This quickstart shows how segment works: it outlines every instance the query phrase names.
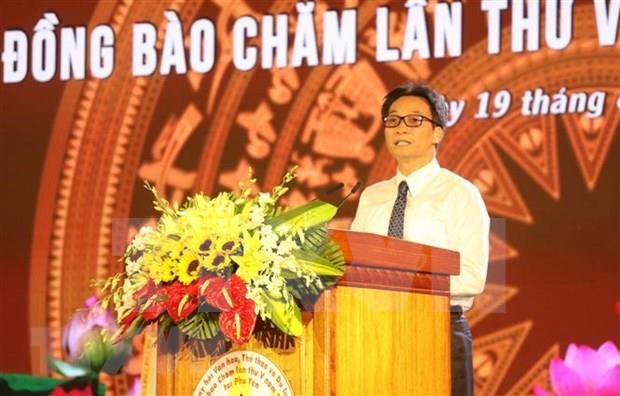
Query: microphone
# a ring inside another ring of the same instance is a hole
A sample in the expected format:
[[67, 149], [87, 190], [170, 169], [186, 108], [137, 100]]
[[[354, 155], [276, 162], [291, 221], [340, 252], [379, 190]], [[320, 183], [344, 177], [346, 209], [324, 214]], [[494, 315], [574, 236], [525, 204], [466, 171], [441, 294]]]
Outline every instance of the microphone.
[[357, 181], [357, 182], [351, 190], [341, 201], [337, 206], [339, 209], [350, 196], [356, 193], [360, 189], [362, 185], [361, 181]]
[[340, 182], [318, 193], [318, 195], [311, 201], [315, 201], [321, 199], [322, 197], [325, 198], [337, 192], [342, 189], [345, 185], [343, 182]]
[[335, 193], [344, 187], [346, 185], [342, 182], [340, 182], [335, 185], [330, 187], [323, 192], [322, 195], [330, 195]]

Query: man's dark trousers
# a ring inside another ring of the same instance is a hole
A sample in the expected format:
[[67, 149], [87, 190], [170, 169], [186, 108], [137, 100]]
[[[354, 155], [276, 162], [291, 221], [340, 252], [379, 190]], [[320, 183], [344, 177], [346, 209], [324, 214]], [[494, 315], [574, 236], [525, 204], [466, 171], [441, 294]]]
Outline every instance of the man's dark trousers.
[[452, 396], [469, 396], [473, 395], [473, 373], [472, 350], [472, 335], [467, 321], [463, 315], [461, 307], [451, 307], [450, 321], [451, 337], [451, 372]]

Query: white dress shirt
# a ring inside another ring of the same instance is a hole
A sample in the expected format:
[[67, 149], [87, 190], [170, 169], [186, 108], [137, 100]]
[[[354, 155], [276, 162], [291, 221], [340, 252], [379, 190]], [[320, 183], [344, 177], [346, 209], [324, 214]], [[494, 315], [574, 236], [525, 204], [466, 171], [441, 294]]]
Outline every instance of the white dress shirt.
[[460, 252], [460, 275], [451, 277], [450, 282], [451, 305], [459, 305], [465, 310], [469, 309], [473, 303], [473, 297], [483, 291], [487, 272], [489, 248], [489, 217], [479, 190], [470, 182], [449, 170], [441, 168], [435, 158], [426, 165], [405, 177], [399, 170], [393, 178], [369, 186], [361, 194], [356, 215], [350, 227], [353, 231], [368, 232], [387, 236], [392, 208], [398, 194], [398, 185], [402, 180], [406, 180], [409, 190], [405, 215], [403, 239]]

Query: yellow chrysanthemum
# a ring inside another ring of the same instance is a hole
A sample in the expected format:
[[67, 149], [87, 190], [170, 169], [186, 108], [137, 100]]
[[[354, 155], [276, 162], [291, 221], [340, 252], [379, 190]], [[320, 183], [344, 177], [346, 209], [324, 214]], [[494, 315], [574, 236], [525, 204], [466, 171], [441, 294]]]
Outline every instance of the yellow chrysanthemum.
[[174, 279], [174, 275], [172, 263], [172, 260], [161, 257], [155, 254], [149, 252], [144, 259], [149, 275], [155, 283], [159, 284], [159, 283], [172, 281]]

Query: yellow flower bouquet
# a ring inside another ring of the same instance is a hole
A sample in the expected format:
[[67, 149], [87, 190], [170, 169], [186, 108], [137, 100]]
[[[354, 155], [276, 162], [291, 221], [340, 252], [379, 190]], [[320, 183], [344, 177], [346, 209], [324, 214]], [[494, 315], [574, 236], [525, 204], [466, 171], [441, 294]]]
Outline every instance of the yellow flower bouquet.
[[158, 195], [154, 187], [146, 186], [155, 196], [155, 209], [163, 214], [154, 228], [143, 227], [130, 243], [123, 257], [126, 270], [95, 284], [102, 290], [102, 305], [114, 307], [120, 328], [113, 338], [118, 340], [138, 334], [149, 324], [158, 323], [159, 335], [166, 335], [174, 325], [190, 341], [209, 341], [222, 338], [228, 343], [241, 344], [247, 342], [254, 332], [257, 321], [291, 336], [299, 336], [302, 330], [301, 307], [304, 301], [315, 299], [328, 287], [334, 284], [344, 271], [344, 259], [340, 247], [329, 239], [326, 224], [337, 213], [337, 207], [316, 199], [296, 208], [282, 209], [277, 202], [289, 190], [286, 186], [295, 177], [293, 168], [270, 193], [252, 194], [252, 186], [255, 182], [250, 173], [249, 183], [240, 183], [240, 193], [221, 193], [212, 199], [200, 193], [188, 198], [182, 207], [171, 205]]

